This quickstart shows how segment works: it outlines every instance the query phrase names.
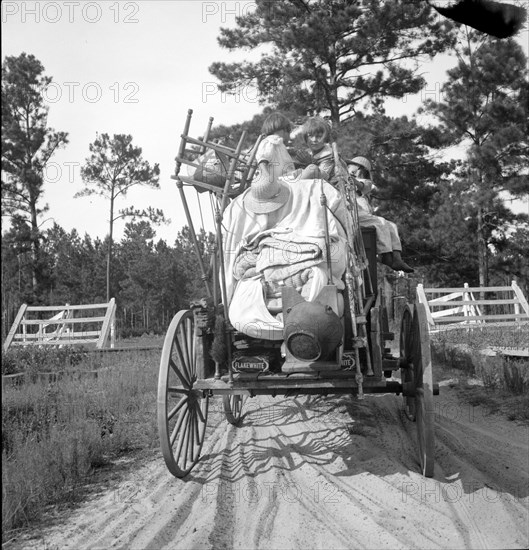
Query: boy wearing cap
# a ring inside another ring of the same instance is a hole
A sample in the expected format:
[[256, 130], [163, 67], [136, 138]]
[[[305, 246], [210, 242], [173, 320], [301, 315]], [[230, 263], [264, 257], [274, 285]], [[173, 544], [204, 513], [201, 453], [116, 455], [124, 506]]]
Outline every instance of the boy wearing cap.
[[375, 216], [369, 201], [369, 196], [373, 188], [373, 184], [371, 176], [371, 163], [364, 157], [359, 156], [347, 161], [348, 172], [350, 176], [354, 178], [356, 184], [357, 196], [357, 206], [359, 222], [361, 227], [373, 227], [376, 229], [377, 241], [377, 252], [380, 256], [380, 262], [396, 271], [403, 271], [409, 274], [415, 270], [404, 261], [401, 256], [402, 247], [396, 224], [379, 216]]

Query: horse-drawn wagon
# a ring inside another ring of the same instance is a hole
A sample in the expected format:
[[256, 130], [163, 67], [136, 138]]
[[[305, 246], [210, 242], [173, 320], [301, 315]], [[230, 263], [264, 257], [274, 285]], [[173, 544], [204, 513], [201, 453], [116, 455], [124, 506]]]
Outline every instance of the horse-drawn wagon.
[[[422, 474], [431, 478], [434, 468], [433, 395], [438, 391], [433, 382], [427, 321], [423, 305], [417, 302], [405, 307], [400, 324], [399, 355], [394, 357], [387, 343], [393, 340], [383, 293], [377, 287], [377, 261], [374, 230], [360, 228], [354, 202], [345, 198], [348, 192], [347, 175], [339, 173], [336, 189], [321, 181], [298, 181], [288, 186], [289, 199], [281, 202], [283, 217], [276, 216], [268, 227], [262, 226], [260, 211], [247, 222], [246, 197], [260, 175], [256, 158], [260, 140], [250, 149], [244, 149], [247, 133], [243, 132], [235, 148], [209, 139], [213, 118], [201, 140], [189, 136], [192, 114], [189, 110], [177, 156], [174, 176], [186, 216], [205, 288], [205, 297], [175, 315], [166, 334], [160, 365], [158, 392], [158, 423], [163, 455], [168, 468], [175, 477], [185, 477], [199, 460], [205, 436], [210, 398], [221, 396], [227, 421], [234, 425], [240, 424], [246, 399], [257, 395], [348, 394], [361, 398], [370, 393], [392, 393], [403, 396], [403, 408], [407, 418], [416, 423], [419, 460]], [[206, 266], [185, 193], [186, 188], [209, 193], [217, 234]], [[332, 197], [337, 197], [342, 214], [340, 224], [333, 220]], [[310, 269], [310, 290], [298, 276], [303, 265]], [[309, 209], [311, 214], [301, 218], [305, 226], [290, 230]], [[261, 260], [274, 252], [274, 262]], [[272, 276], [281, 271], [282, 279]]]

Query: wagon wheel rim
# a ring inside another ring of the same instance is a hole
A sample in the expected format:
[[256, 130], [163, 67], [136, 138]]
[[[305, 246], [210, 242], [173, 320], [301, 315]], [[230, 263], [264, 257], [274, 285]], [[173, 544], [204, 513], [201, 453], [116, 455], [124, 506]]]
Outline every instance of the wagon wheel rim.
[[188, 474], [198, 461], [204, 440], [209, 402], [209, 397], [192, 388], [197, 379], [196, 340], [196, 333], [193, 313], [189, 310], [182, 310], [174, 317], [170, 325], [165, 338], [161, 356], [158, 387], [158, 427], [162, 453], [169, 471], [176, 477], [181, 478]]
[[417, 303], [415, 307], [413, 321], [413, 361], [415, 385], [415, 406], [419, 453], [420, 462], [423, 475], [427, 477], [432, 477], [434, 472], [434, 417], [433, 394], [433, 375], [426, 310], [423, 304]]
[[223, 398], [223, 403], [225, 415], [228, 422], [233, 425], [239, 425], [241, 421], [242, 417], [242, 413], [243, 407], [245, 401], [245, 397], [241, 395], [224, 395]]
[[[402, 315], [400, 335], [399, 339], [400, 349], [401, 379], [402, 384], [414, 384], [413, 345], [413, 334], [412, 327], [413, 323], [414, 311], [410, 305], [406, 305]], [[411, 421], [415, 421], [416, 416], [415, 397], [403, 396], [403, 409], [405, 414]]]

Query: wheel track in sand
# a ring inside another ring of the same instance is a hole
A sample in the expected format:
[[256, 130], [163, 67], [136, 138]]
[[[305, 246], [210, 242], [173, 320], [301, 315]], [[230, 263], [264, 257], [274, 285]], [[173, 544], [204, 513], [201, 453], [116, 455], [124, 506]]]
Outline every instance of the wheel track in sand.
[[[425, 479], [419, 474], [415, 425], [403, 417], [398, 397], [373, 395], [360, 402], [353, 397], [257, 398], [249, 404], [240, 428], [233, 427], [224, 420], [218, 400], [212, 408], [202, 458], [186, 480], [175, 479], [167, 471], [161, 457], [133, 472], [113, 489], [85, 504], [61, 525], [44, 530], [40, 543], [23, 544], [23, 548], [71, 549], [84, 548], [168, 549], [179, 548], [382, 548], [525, 548], [529, 546], [527, 489], [522, 485], [518, 495], [518, 484], [529, 481], [524, 442], [528, 430], [501, 421], [494, 426], [483, 417], [456, 417], [441, 414], [437, 415], [436, 466], [434, 479]], [[441, 402], [449, 405], [454, 396], [449, 390]]]

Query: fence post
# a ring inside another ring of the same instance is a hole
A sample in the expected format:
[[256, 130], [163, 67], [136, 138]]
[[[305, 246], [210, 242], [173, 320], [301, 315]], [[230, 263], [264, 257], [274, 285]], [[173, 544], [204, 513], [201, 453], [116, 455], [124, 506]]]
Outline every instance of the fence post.
[[518, 300], [519, 304], [514, 304], [519, 306], [518, 307], [521, 305], [525, 313], [529, 316], [529, 305], [522, 291], [515, 281], [512, 281], [512, 288]]
[[111, 322], [115, 311], [115, 300], [113, 297], [108, 303], [105, 318], [103, 322], [99, 339], [95, 348], [102, 349], [107, 341], [111, 326]]
[[[465, 281], [464, 285], [464, 289], [462, 297], [463, 302], [464, 301], [470, 301], [470, 296], [468, 292], [469, 285]], [[471, 306], [469, 305], [464, 305], [463, 308], [463, 312], [465, 317], [467, 317], [471, 315]]]
[[24, 303], [20, 307], [16, 317], [5, 341], [4, 346], [4, 352], [8, 350], [10, 346], [20, 323], [23, 318], [26, 311], [28, 305]]
[[115, 345], [115, 328], [116, 312], [116, 308], [115, 303], [112, 310], [112, 316], [110, 326], [110, 348], [114, 349]]
[[418, 283], [416, 289], [417, 295], [419, 302], [425, 306], [426, 313], [429, 325], [434, 328], [435, 322], [432, 316], [429, 305], [428, 300], [425, 293], [423, 283]]

